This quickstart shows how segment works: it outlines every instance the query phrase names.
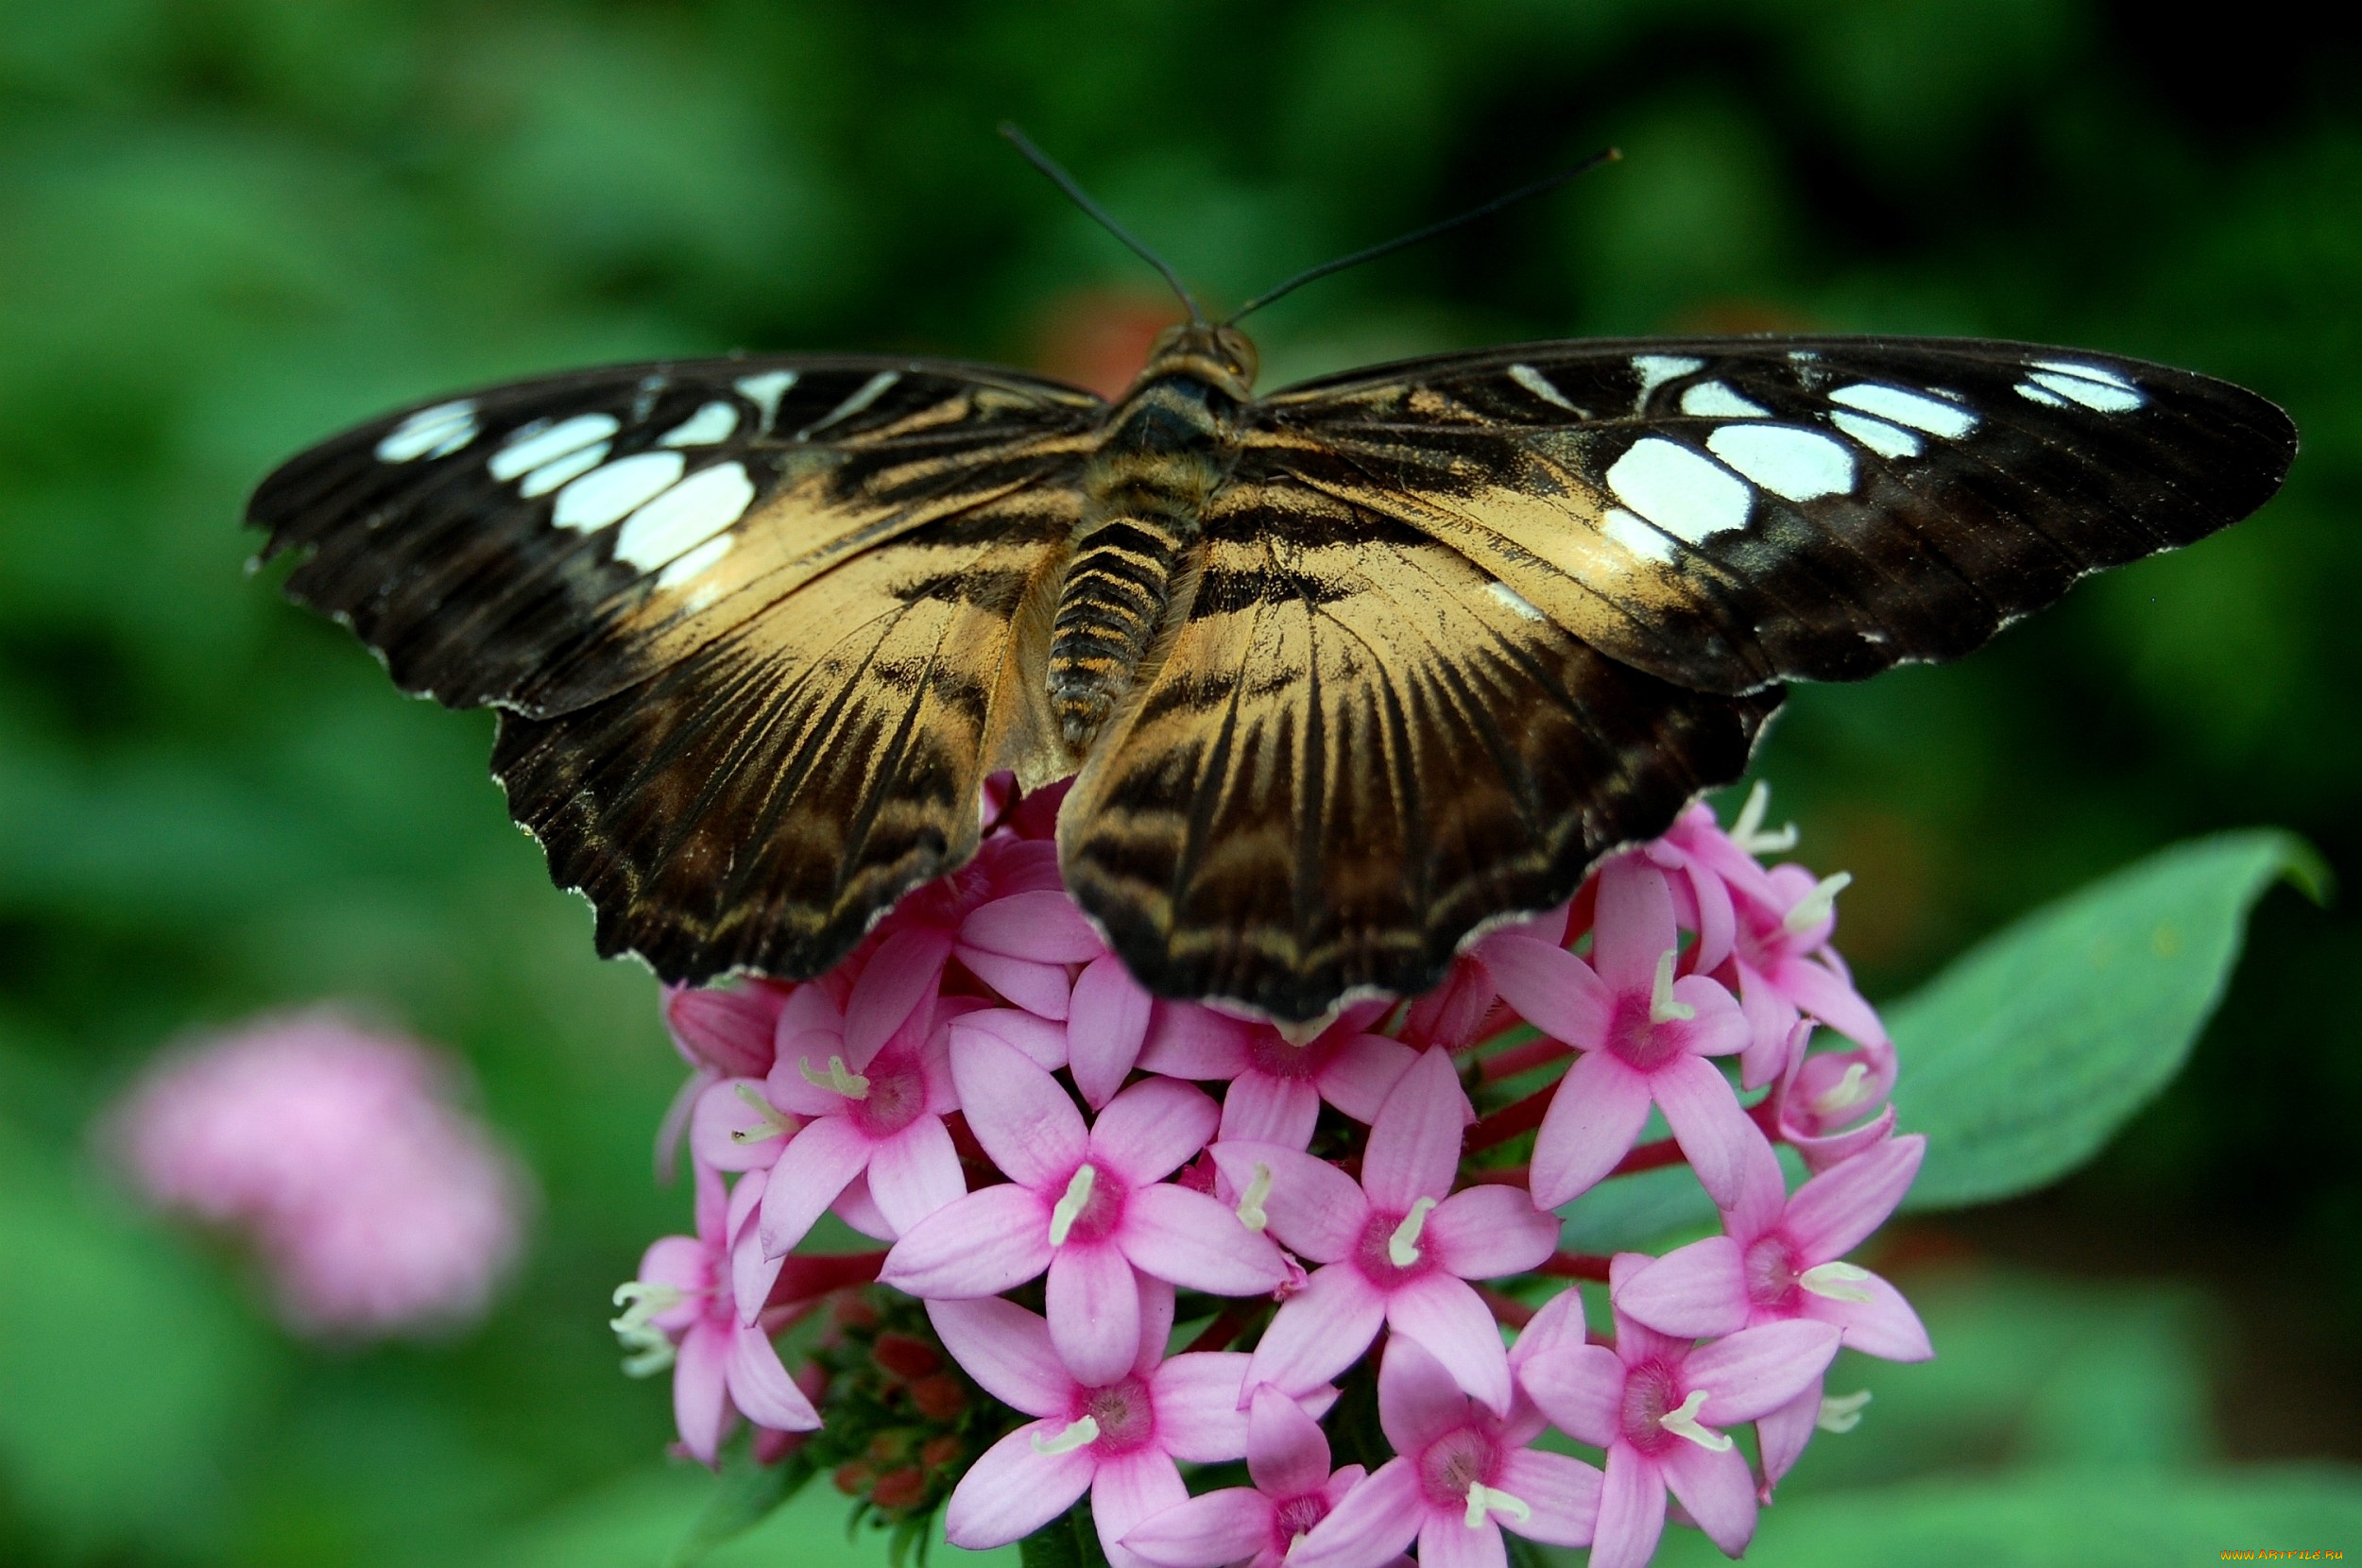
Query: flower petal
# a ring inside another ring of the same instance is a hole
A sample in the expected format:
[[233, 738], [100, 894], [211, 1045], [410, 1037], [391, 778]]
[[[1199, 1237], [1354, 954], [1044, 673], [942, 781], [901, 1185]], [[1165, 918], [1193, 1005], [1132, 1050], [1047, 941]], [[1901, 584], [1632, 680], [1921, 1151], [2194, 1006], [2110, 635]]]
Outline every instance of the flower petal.
[[1329, 1381], [1359, 1358], [1371, 1343], [1385, 1317], [1385, 1300], [1348, 1264], [1334, 1264], [1313, 1271], [1304, 1288], [1285, 1300], [1255, 1350], [1245, 1382], [1248, 1389], [1266, 1382], [1292, 1395], [1300, 1395]]
[[1419, 1054], [1398, 1040], [1377, 1034], [1360, 1034], [1346, 1038], [1313, 1077], [1320, 1095], [1354, 1120], [1366, 1124], [1374, 1121], [1388, 1094]]
[[811, 1402], [787, 1372], [769, 1337], [758, 1327], [735, 1324], [731, 1331], [726, 1372], [729, 1397], [743, 1414], [759, 1425], [781, 1431], [810, 1431], [818, 1429], [822, 1423]]
[[1398, 1335], [1415, 1341], [1446, 1366], [1458, 1387], [1499, 1416], [1508, 1413], [1512, 1389], [1507, 1358], [1498, 1321], [1472, 1287], [1463, 1281], [1438, 1270], [1394, 1289], [1387, 1299], [1387, 1319]]
[[730, 1338], [728, 1329], [709, 1321], [692, 1325], [678, 1345], [675, 1366], [673, 1392], [676, 1424], [683, 1447], [701, 1463], [712, 1468], [717, 1462], [719, 1447], [734, 1422], [736, 1412], [727, 1398], [727, 1370]]
[[1252, 1068], [1231, 1082], [1224, 1093], [1217, 1136], [1223, 1139], [1242, 1139], [1279, 1144], [1299, 1150], [1308, 1148], [1317, 1124], [1322, 1094], [1313, 1082], [1303, 1079], [1284, 1079]]
[[1831, 1325], [1804, 1319], [1758, 1325], [1699, 1347], [1684, 1362], [1679, 1379], [1686, 1389], [1704, 1389], [1709, 1395], [1697, 1419], [1717, 1429], [1757, 1419], [1785, 1404], [1825, 1371], [1840, 1346], [1840, 1332]]
[[954, 1026], [960, 1031], [976, 1031], [990, 1034], [1015, 1048], [1047, 1072], [1069, 1065], [1069, 1026], [1018, 1008], [989, 1008], [962, 1014]]
[[927, 1300], [995, 1295], [1039, 1275], [1050, 1263], [1053, 1251], [1048, 1239], [1049, 1205], [1029, 1188], [1010, 1184], [986, 1187], [961, 1199], [921, 1221], [894, 1244], [881, 1271], [880, 1282]]
[[952, 945], [948, 934], [930, 929], [911, 927], [887, 936], [871, 955], [846, 1003], [844, 1030], [846, 1059], [853, 1071], [863, 1070], [885, 1044], [933, 999]]
[[1274, 1503], [1254, 1488], [1226, 1488], [1197, 1496], [1148, 1518], [1122, 1537], [1121, 1545], [1156, 1568], [1216, 1568], [1248, 1559], [1272, 1543]]
[[998, 1296], [969, 1300], [937, 1300], [927, 1303], [928, 1318], [953, 1358], [980, 1387], [1005, 1405], [1037, 1418], [1063, 1418], [1074, 1396], [1076, 1382], [1056, 1353], [1044, 1319]]
[[1549, 1037], [1580, 1049], [1592, 1049], [1604, 1043], [1613, 1007], [1613, 994], [1587, 963], [1558, 946], [1515, 931], [1504, 931], [1485, 939], [1477, 949], [1509, 1008]]
[[1507, 1522], [1506, 1527], [1529, 1539], [1561, 1546], [1581, 1546], [1590, 1544], [1600, 1507], [1603, 1477], [1600, 1469], [1566, 1455], [1521, 1448], [1509, 1454], [1495, 1485], [1526, 1504], [1532, 1510], [1529, 1520]]
[[867, 1165], [872, 1148], [870, 1140], [842, 1116], [821, 1117], [807, 1124], [788, 1144], [777, 1162], [763, 1195], [761, 1226], [762, 1246], [766, 1255], [779, 1256], [794, 1249], [848, 1184]]
[[867, 1170], [871, 1198], [899, 1236], [966, 1194], [966, 1185], [955, 1148], [941, 1117], [924, 1115], [897, 1134], [873, 1146]]
[[1155, 1003], [1138, 1064], [1143, 1069], [1178, 1078], [1227, 1081], [1248, 1066], [1247, 1043], [1255, 1027], [1193, 1002], [1160, 999]]
[[1741, 1250], [1728, 1236], [1709, 1236], [1665, 1254], [1633, 1275], [1613, 1295], [1615, 1306], [1657, 1331], [1677, 1338], [1712, 1338], [1735, 1333], [1746, 1326], [1750, 1311]]
[[1742, 1160], [1737, 1201], [1724, 1213], [1725, 1233], [1742, 1249], [1782, 1222], [1788, 1201], [1786, 1178], [1777, 1155], [1767, 1138], [1751, 1142]]
[[[1174, 1457], [1191, 1462], [1224, 1462], [1240, 1458], [1247, 1452], [1251, 1423], [1241, 1398], [1250, 1358], [1243, 1353], [1196, 1353], [1180, 1354], [1164, 1361], [1149, 1373], [1158, 1442]], [[1294, 1402], [1275, 1392], [1272, 1395], [1293, 1407]]]
[[1648, 1087], [1700, 1183], [1720, 1206], [1728, 1207], [1737, 1202], [1752, 1145], [1763, 1141], [1763, 1134], [1743, 1111], [1728, 1080], [1704, 1057], [1685, 1055], [1670, 1059], [1650, 1076]]
[[1926, 1149], [1925, 1135], [1912, 1134], [1891, 1139], [1853, 1157], [1805, 1183], [1789, 1202], [1783, 1226], [1808, 1264], [1840, 1259], [1874, 1233], [1898, 1206], [1919, 1170]]
[[1651, 990], [1661, 955], [1676, 946], [1678, 934], [1670, 891], [1663, 872], [1639, 855], [1626, 854], [1607, 860], [1597, 875], [1598, 905], [1593, 926], [1593, 967], [1611, 991], [1646, 994]]
[[1140, 1345], [1140, 1301], [1138, 1282], [1133, 1266], [1116, 1247], [1102, 1243], [1064, 1245], [1056, 1249], [1048, 1266], [1045, 1304], [1053, 1342], [1075, 1381], [1090, 1388], [1118, 1383], [1131, 1367]]
[[1062, 1187], [1086, 1156], [1087, 1135], [1081, 1116], [1063, 1087], [1024, 1054], [995, 1036], [954, 1027], [950, 1061], [967, 1122], [995, 1164], [1016, 1183], [1034, 1187]]
[[762, 1079], [739, 1078], [710, 1082], [695, 1097], [690, 1114], [689, 1140], [693, 1159], [716, 1170], [739, 1172], [766, 1167], [775, 1162], [797, 1125], [796, 1119], [769, 1109]]
[[1137, 1189], [1129, 1195], [1121, 1223], [1112, 1238], [1139, 1270], [1182, 1287], [1225, 1296], [1252, 1296], [1275, 1291], [1290, 1275], [1285, 1260], [1271, 1240], [1247, 1229], [1232, 1210], [1211, 1197], [1169, 1183]]
[[1106, 1166], [1136, 1188], [1158, 1182], [1201, 1151], [1214, 1133], [1221, 1115], [1214, 1101], [1204, 1092], [1176, 1079], [1157, 1078], [1138, 1082], [1115, 1097], [1098, 1116], [1088, 1138], [1089, 1159]]
[[1093, 1520], [1110, 1568], [1148, 1568], [1144, 1561], [1121, 1545], [1121, 1537], [1149, 1518], [1188, 1501], [1189, 1493], [1171, 1457], [1154, 1446], [1101, 1461], [1091, 1487]]
[[1232, 1189], [1245, 1194], [1256, 1182], [1258, 1165], [1270, 1172], [1269, 1190], [1262, 1202], [1270, 1235], [1297, 1253], [1316, 1263], [1334, 1263], [1345, 1257], [1360, 1238], [1371, 1210], [1361, 1186], [1335, 1166], [1279, 1144], [1224, 1140], [1209, 1148], [1217, 1167]]
[[1626, 1379], [1625, 1367], [1615, 1352], [1605, 1346], [1566, 1342], [1528, 1357], [1519, 1365], [1519, 1380], [1527, 1394], [1560, 1429], [1583, 1442], [1605, 1448], [1614, 1439], [1618, 1426]]
[[1371, 1128], [1363, 1157], [1362, 1185], [1374, 1207], [1395, 1213], [1407, 1212], [1419, 1198], [1441, 1198], [1449, 1193], [1460, 1157], [1464, 1128], [1474, 1117], [1448, 1051], [1433, 1047], [1406, 1071], [1388, 1096]]
[[1747, 1048], [1754, 1036], [1737, 999], [1718, 981], [1703, 976], [1691, 975], [1676, 980], [1671, 990], [1675, 1000], [1692, 1010], [1693, 1017], [1669, 1026], [1686, 1052], [1703, 1056], [1736, 1055]]
[[1561, 1233], [1556, 1217], [1536, 1209], [1525, 1188], [1487, 1184], [1468, 1188], [1445, 1199], [1428, 1217], [1422, 1235], [1423, 1244], [1431, 1247], [1440, 1267], [1464, 1279], [1492, 1278], [1532, 1270], [1553, 1254]]
[[1287, 1559], [1288, 1568], [1375, 1568], [1411, 1545], [1427, 1513], [1412, 1461], [1397, 1457], [1387, 1462], [1351, 1491], [1314, 1528], [1296, 1542]]
[[1929, 1359], [1934, 1354], [1927, 1333], [1915, 1311], [1891, 1284], [1874, 1273], [1853, 1283], [1872, 1298], [1866, 1302], [1843, 1302], [1806, 1294], [1804, 1312], [1813, 1320], [1836, 1326], [1842, 1332], [1844, 1347], [1891, 1361], [1912, 1362]]
[[1099, 1463], [1090, 1446], [1053, 1455], [1036, 1451], [1033, 1440], [1053, 1438], [1066, 1424], [1064, 1415], [1026, 1424], [995, 1443], [965, 1474], [950, 1498], [945, 1519], [946, 1538], [954, 1545], [976, 1551], [1005, 1545], [1030, 1535], [1069, 1509], [1090, 1487]]
[[973, 948], [963, 945], [952, 949], [961, 962], [1000, 997], [1017, 1007], [1052, 1020], [1065, 1020], [1070, 1008], [1069, 973], [1065, 967]]
[[1442, 1360], [1412, 1338], [1399, 1334], [1388, 1339], [1378, 1378], [1380, 1428], [1398, 1454], [1415, 1454], [1436, 1439], [1470, 1420], [1470, 1397]]
[[1777, 975], [1778, 984], [1802, 1011], [1859, 1044], [1874, 1047], [1887, 1045], [1889, 1038], [1874, 1010], [1857, 992], [1851, 982], [1820, 963], [1806, 957], [1780, 965]]
[[1645, 1568], [1652, 1558], [1663, 1530], [1666, 1508], [1666, 1484], [1657, 1465], [1620, 1440], [1607, 1448], [1600, 1504], [1587, 1568]]
[[1105, 946], [1071, 897], [1062, 891], [1041, 890], [1015, 893], [984, 904], [968, 914], [958, 930], [962, 945], [1048, 964], [1087, 963], [1105, 953]]
[[1596, 1185], [1629, 1152], [1647, 1120], [1651, 1103], [1650, 1080], [1602, 1049], [1579, 1056], [1561, 1080], [1537, 1137], [1531, 1172], [1533, 1201], [1544, 1208], [1557, 1208]]
[[1138, 1062], [1152, 1014], [1154, 999], [1132, 977], [1120, 960], [1110, 953], [1089, 963], [1075, 980], [1067, 1012], [1070, 1064], [1077, 1086], [1093, 1109], [1105, 1105]]
[[1726, 1556], [1736, 1558], [1743, 1552], [1754, 1530], [1758, 1507], [1753, 1479], [1744, 1457], [1734, 1447], [1716, 1453], [1688, 1441], [1671, 1443], [1655, 1457], [1666, 1481], [1691, 1519]]
[[1331, 1451], [1321, 1426], [1292, 1399], [1269, 1387], [1257, 1388], [1250, 1403], [1246, 1460], [1256, 1487], [1271, 1497], [1285, 1498], [1320, 1491], [1330, 1479]]
[[1176, 1293], [1172, 1284], [1137, 1272], [1136, 1277], [1140, 1298], [1140, 1339], [1132, 1369], [1134, 1374], [1146, 1377], [1165, 1359], [1176, 1314]]
[[1498, 1525], [1488, 1515], [1472, 1527], [1461, 1514], [1430, 1509], [1423, 1520], [1418, 1537], [1421, 1568], [1507, 1568], [1506, 1546]]
[[1547, 1351], [1586, 1344], [1586, 1327], [1583, 1303], [1580, 1290], [1569, 1287], [1549, 1299], [1517, 1335], [1509, 1355], [1514, 1373], [1519, 1371], [1527, 1361]]
[[1767, 1488], [1776, 1486], [1801, 1456], [1818, 1425], [1824, 1382], [1817, 1378], [1791, 1401], [1758, 1419], [1756, 1425], [1759, 1451]]

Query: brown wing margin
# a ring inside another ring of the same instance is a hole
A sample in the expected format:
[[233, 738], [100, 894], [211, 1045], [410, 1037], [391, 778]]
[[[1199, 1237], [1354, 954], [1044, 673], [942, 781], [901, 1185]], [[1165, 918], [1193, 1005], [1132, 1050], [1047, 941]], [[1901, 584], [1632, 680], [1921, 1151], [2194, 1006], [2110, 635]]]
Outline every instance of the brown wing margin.
[[1227, 998], [1285, 1020], [1311, 1019], [1357, 990], [1414, 994], [1438, 982], [1462, 941], [1488, 920], [1561, 902], [1607, 849], [1661, 833], [1699, 791], [1737, 777], [1781, 690], [1725, 697], [1686, 690], [1610, 660], [1541, 616], [1466, 558], [1414, 530], [1288, 480], [1241, 479], [1208, 510], [1204, 571], [1190, 610], [1146, 689], [1101, 745], [1066, 804], [1059, 841], [1066, 881], [1138, 977], [1159, 995]]
[[597, 912], [600, 953], [637, 952], [666, 980], [695, 983], [739, 968], [805, 979], [836, 963], [901, 894], [965, 862], [979, 841], [981, 785], [990, 770], [1021, 766], [1041, 734], [1039, 645], [1074, 519], [1070, 486], [1026, 489], [859, 555], [644, 680], [583, 707], [539, 719], [505, 711], [492, 761], [517, 819], [543, 844], [555, 881], [586, 893]]

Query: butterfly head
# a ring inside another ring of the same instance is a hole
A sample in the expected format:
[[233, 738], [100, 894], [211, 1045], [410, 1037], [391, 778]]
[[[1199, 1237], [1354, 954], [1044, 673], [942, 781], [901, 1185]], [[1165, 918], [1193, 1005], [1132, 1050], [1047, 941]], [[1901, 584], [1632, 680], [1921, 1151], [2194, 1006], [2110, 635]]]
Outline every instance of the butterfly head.
[[1241, 402], [1249, 401], [1258, 366], [1258, 351], [1243, 332], [1229, 326], [1192, 321], [1168, 328], [1155, 339], [1148, 364], [1139, 376], [1139, 383], [1179, 375], [1194, 376]]

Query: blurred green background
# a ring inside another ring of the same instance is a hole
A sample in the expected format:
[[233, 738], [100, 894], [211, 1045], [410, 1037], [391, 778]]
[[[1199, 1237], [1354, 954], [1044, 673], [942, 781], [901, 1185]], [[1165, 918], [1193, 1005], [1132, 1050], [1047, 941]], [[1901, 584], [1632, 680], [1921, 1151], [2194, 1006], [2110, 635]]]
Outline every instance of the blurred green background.
[[[664, 1388], [618, 1376], [605, 1295], [687, 1205], [650, 1179], [649, 1135], [678, 1077], [643, 972], [593, 961], [587, 911], [555, 891], [484, 775], [490, 723], [401, 700], [360, 647], [243, 572], [242, 495], [280, 457], [381, 407], [454, 385], [603, 359], [750, 348], [933, 351], [1104, 379], [1170, 309], [1146, 273], [989, 134], [1014, 116], [1218, 303], [1617, 143], [1629, 159], [1555, 196], [1305, 292], [1257, 319], [1269, 384], [1378, 358], [1542, 335], [1786, 328], [1986, 333], [2144, 354], [2242, 381], [2293, 410], [2305, 448], [2283, 497], [2228, 536], [2097, 582], [1964, 665], [1799, 693], [1763, 763], [1813, 865], [1856, 872], [1839, 938], [1874, 997], [1894, 995], [2009, 916], [2163, 842], [2232, 824], [2292, 826], [2357, 880], [2362, 479], [2362, 49], [2273, 0], [2221, 9], [2093, 0], [1682, 0], [1678, 3], [822, 5], [806, 0], [476, 5], [364, 0], [11, 0], [0, 5], [0, 1562], [297, 1564], [653, 1562], [707, 1484], [659, 1457], [671, 1433]], [[2362, 1434], [2361, 922], [2277, 895], [2191, 1072], [2094, 1167], [2052, 1194], [1898, 1232], [1883, 1262], [1924, 1304], [1943, 1359], [1855, 1376], [1880, 1393], [1860, 1433], [1818, 1442], [1757, 1542], [1765, 1561], [2157, 1561], [2137, 1530], [2182, 1519], [2180, 1546], [2350, 1546]], [[103, 1178], [84, 1123], [161, 1041], [250, 1011], [355, 997], [464, 1052], [546, 1194], [530, 1263], [496, 1317], [458, 1343], [337, 1354], [280, 1338], [235, 1261], [136, 1217]], [[837, 1501], [818, 1496], [730, 1561], [833, 1562]]]

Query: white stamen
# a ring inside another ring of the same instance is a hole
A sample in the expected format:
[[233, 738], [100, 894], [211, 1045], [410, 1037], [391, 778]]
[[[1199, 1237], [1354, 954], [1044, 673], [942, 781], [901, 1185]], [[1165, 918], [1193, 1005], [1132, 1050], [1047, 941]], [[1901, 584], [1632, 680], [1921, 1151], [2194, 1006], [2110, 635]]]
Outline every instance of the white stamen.
[[1094, 1417], [1085, 1414], [1054, 1436], [1046, 1439], [1036, 1432], [1031, 1439], [1031, 1446], [1037, 1455], [1051, 1457], [1070, 1453], [1095, 1442], [1100, 1436], [1100, 1427]]
[[746, 1145], [790, 1135], [797, 1130], [796, 1124], [782, 1116], [752, 1083], [741, 1082], [735, 1088], [736, 1097], [751, 1110], [762, 1125], [761, 1129], [750, 1127], [732, 1130], [730, 1136], [733, 1143]]
[[1054, 1206], [1049, 1227], [1049, 1240], [1053, 1246], [1064, 1245], [1089, 1200], [1095, 1185], [1096, 1174], [1093, 1166], [1085, 1163], [1072, 1174], [1063, 1195]]
[[652, 1325], [650, 1319], [686, 1300], [684, 1293], [673, 1286], [635, 1280], [617, 1287], [611, 1300], [625, 1310], [608, 1323], [625, 1353], [623, 1368], [627, 1376], [648, 1377], [670, 1368], [676, 1360], [676, 1348], [665, 1334]]
[[1499, 1513], [1514, 1525], [1521, 1525], [1531, 1521], [1532, 1510], [1522, 1500], [1505, 1491], [1481, 1484], [1469, 1485], [1466, 1496], [1465, 1526], [1472, 1530], [1483, 1527], [1490, 1513]]
[[1850, 873], [1839, 872], [1823, 878], [1784, 915], [1783, 928], [1789, 935], [1801, 935], [1829, 917], [1833, 911], [1835, 898], [1854, 880]]
[[1257, 1162], [1254, 1167], [1254, 1174], [1237, 1208], [1238, 1217], [1244, 1227], [1258, 1234], [1266, 1229], [1268, 1218], [1264, 1205], [1273, 1187], [1273, 1172], [1268, 1163]]
[[1679, 1407], [1663, 1415], [1658, 1422], [1662, 1428], [1710, 1452], [1719, 1453], [1729, 1451], [1734, 1445], [1732, 1438], [1703, 1426], [1698, 1418], [1708, 1396], [1704, 1389], [1693, 1389]]
[[1417, 1200], [1389, 1237], [1387, 1250], [1389, 1261], [1397, 1269], [1408, 1269], [1420, 1260], [1422, 1253], [1417, 1244], [1429, 1212], [1437, 1206], [1437, 1199], [1423, 1197]]
[[1762, 832], [1762, 825], [1768, 812], [1769, 786], [1760, 778], [1754, 784], [1728, 835], [1743, 851], [1753, 856], [1785, 852], [1793, 848], [1798, 841], [1798, 827], [1791, 822], [1776, 832]]
[[1673, 992], [1673, 972], [1678, 949], [1669, 948], [1660, 957], [1653, 980], [1651, 998], [1650, 1022], [1654, 1025], [1695, 1019], [1696, 1007], [1676, 1000]]
[[1872, 1091], [1867, 1087], [1869, 1073], [1867, 1066], [1858, 1061], [1848, 1065], [1838, 1082], [1815, 1097], [1810, 1103], [1815, 1114], [1822, 1116], [1830, 1116], [1848, 1109], [1867, 1099]]
[[815, 1086], [830, 1090], [847, 1099], [864, 1100], [868, 1096], [869, 1082], [866, 1076], [850, 1072], [843, 1056], [830, 1055], [825, 1074], [814, 1071], [808, 1058], [799, 1058], [799, 1071], [805, 1080]]
[[1856, 1428], [1861, 1421], [1861, 1411], [1873, 1399], [1871, 1390], [1863, 1389], [1850, 1395], [1823, 1398], [1816, 1423], [1818, 1429], [1834, 1434], [1844, 1434]]
[[1806, 1270], [1797, 1278], [1801, 1288], [1828, 1300], [1860, 1304], [1870, 1303], [1874, 1299], [1872, 1292], [1862, 1287], [1860, 1283], [1874, 1278], [1870, 1271], [1851, 1264], [1840, 1262], [1826, 1262]]

